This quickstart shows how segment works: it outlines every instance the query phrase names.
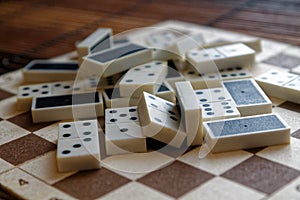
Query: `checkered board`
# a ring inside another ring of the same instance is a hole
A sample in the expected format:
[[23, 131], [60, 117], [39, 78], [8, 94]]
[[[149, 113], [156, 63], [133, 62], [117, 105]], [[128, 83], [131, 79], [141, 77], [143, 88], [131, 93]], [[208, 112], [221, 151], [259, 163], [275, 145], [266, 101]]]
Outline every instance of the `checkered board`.
[[[18, 70], [0, 76], [0, 182], [1, 188], [0, 197], [7, 199], [19, 198], [30, 199], [130, 199], [265, 199], [300, 199], [300, 105], [270, 97], [273, 103], [273, 112], [278, 113], [291, 126], [291, 144], [214, 154], [209, 155], [203, 159], [198, 158], [199, 147], [188, 149], [183, 155], [179, 155], [175, 149], [153, 151], [146, 153], [120, 155], [107, 157], [103, 156], [101, 169], [88, 171], [64, 173], [58, 173], [56, 165], [56, 147], [58, 132], [58, 122], [33, 124], [30, 111], [23, 113], [16, 110], [16, 95], [18, 86], [22, 83], [22, 72]], [[283, 43], [262, 39], [263, 52], [257, 55], [257, 63], [252, 72], [254, 76], [273, 68], [279, 68], [296, 73], [300, 71], [300, 48]], [[171, 27], [180, 29], [201, 31], [207, 43], [226, 41], [250, 39], [253, 37], [232, 32], [175, 21], [167, 21], [156, 25], [160, 27]], [[68, 55], [60, 57], [60, 59], [69, 59]], [[103, 127], [103, 118], [99, 118], [99, 122]]]

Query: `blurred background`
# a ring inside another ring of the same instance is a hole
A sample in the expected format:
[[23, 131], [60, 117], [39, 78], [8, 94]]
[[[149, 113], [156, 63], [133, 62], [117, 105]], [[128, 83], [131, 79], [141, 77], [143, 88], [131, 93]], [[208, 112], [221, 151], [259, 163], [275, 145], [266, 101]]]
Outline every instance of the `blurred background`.
[[99, 27], [111, 27], [115, 34], [129, 29], [147, 26], [157, 23], [163, 20], [175, 19], [218, 28], [245, 33], [256, 36], [268, 38], [296, 45], [300, 45], [300, 1], [298, 0], [220, 0], [193, 0], [187, 1], [165, 0], [111, 0], [107, 1], [91, 0], [37, 0], [15, 1], [2, 0], [0, 4], [0, 57], [1, 61], [0, 70], [0, 74], [19, 68], [32, 59], [41, 58], [49, 58], [55, 56], [74, 50], [74, 46], [75, 42], [82, 39]]

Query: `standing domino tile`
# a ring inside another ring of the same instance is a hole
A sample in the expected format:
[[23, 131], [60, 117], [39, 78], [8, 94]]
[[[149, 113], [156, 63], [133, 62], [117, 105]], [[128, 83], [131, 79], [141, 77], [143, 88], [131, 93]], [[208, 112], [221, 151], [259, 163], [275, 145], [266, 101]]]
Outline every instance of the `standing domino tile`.
[[57, 164], [59, 172], [65, 172], [79, 170], [97, 169], [100, 168], [100, 153], [99, 140], [97, 120], [85, 120], [87, 121], [82, 121], [63, 123], [59, 123], [59, 134], [57, 150]]
[[79, 66], [78, 67], [78, 62], [74, 61], [63, 61], [43, 60], [34, 60], [27, 64], [23, 70], [23, 76], [24, 82], [36, 82], [34, 83], [43, 82], [52, 82], [56, 81], [73, 80], [75, 79]]
[[32, 116], [33, 122], [41, 122], [54, 121], [77, 118], [78, 119], [84, 119], [91, 118], [104, 115], [103, 106], [103, 100], [101, 94], [98, 92], [92, 93], [81, 93], [75, 94], [57, 95], [41, 97], [34, 97], [32, 103], [31, 112], [32, 110]]
[[108, 28], [98, 28], [98, 29], [82, 41], [78, 44], [76, 46], [79, 60], [80, 64], [83, 60], [81, 58], [89, 54], [105, 50], [110, 48], [113, 46], [112, 37], [111, 39], [112, 33], [112, 29]]
[[138, 103], [138, 107], [139, 113], [142, 113], [147, 115], [147, 107], [150, 107], [159, 110], [163, 112], [166, 112], [172, 115], [179, 115], [178, 111], [176, 107], [176, 104], [173, 103], [164, 99], [158, 97], [154, 95], [144, 92], [140, 99]]
[[166, 63], [159, 61], [151, 61], [153, 62], [143, 64], [130, 69], [124, 76], [121, 80], [119, 84], [120, 94], [123, 97], [140, 97], [140, 96], [144, 90], [145, 91], [152, 94], [155, 94], [158, 90], [160, 86], [163, 82], [167, 74], [168, 66], [167, 68]]
[[204, 129], [206, 136], [205, 140], [206, 144], [212, 152], [219, 152], [237, 150], [267, 146], [272, 145], [282, 144], [286, 144], [290, 142], [290, 129], [286, 123], [281, 119], [279, 115], [275, 114], [266, 114], [264, 115], [259, 115], [239, 118], [233, 119], [229, 119], [203, 123]]
[[151, 137], [157, 140], [178, 148], [182, 145], [186, 137], [186, 133], [179, 128], [180, 122], [180, 118], [175, 104], [172, 103], [151, 94], [144, 92], [138, 104], [138, 112], [140, 120], [142, 126], [143, 134], [148, 137]]
[[183, 122], [187, 136], [187, 144], [188, 146], [193, 145], [198, 145], [202, 144], [203, 137], [202, 134], [202, 126], [201, 109], [198, 104], [198, 98], [197, 98], [190, 82], [186, 81], [187, 82], [179, 82], [175, 83], [176, 87], [177, 97], [180, 105], [181, 111], [181, 118]]
[[277, 70], [270, 70], [265, 73], [255, 78], [256, 81], [264, 91], [266, 94], [275, 97], [288, 100], [287, 97], [288, 92], [287, 91], [283, 86], [288, 84], [290, 82], [300, 77], [296, 75], [291, 73], [285, 72], [281, 72]]
[[152, 60], [152, 53], [151, 49], [146, 49], [148, 48], [135, 44], [129, 43], [122, 45], [118, 46], [96, 53], [86, 56], [81, 66], [83, 68], [84, 72], [88, 74], [91, 73], [105, 77], [107, 77], [127, 70], [134, 66], [136, 66], [148, 62]]
[[128, 107], [108, 109], [105, 110], [105, 133], [106, 151], [108, 155], [112, 155], [133, 152], [147, 152], [146, 139], [142, 131], [140, 124], [136, 106], [132, 107]]
[[191, 65], [193, 67], [201, 73], [205, 73], [216, 72], [221, 69], [243, 66], [252, 66], [254, 63], [255, 55], [255, 51], [245, 45], [241, 43], [236, 43], [238, 44], [226, 45], [217, 48], [201, 49], [194, 49], [190, 51], [186, 54], [186, 59]]
[[47, 96], [52, 94], [51, 89], [51, 84], [36, 84], [32, 85], [30, 85], [20, 86], [18, 89], [17, 102], [17, 109], [20, 110], [25, 111], [29, 111], [31, 106], [33, 97], [40, 96]]
[[200, 104], [200, 106], [202, 110], [202, 120], [203, 122], [208, 121], [212, 121], [222, 119], [232, 118], [236, 117], [240, 117], [240, 113], [232, 101], [222, 101], [218, 102], [212, 102], [208, 103]]
[[270, 113], [272, 112], [272, 103], [259, 86], [254, 80], [255, 79], [243, 79], [241, 80], [224, 81], [223, 84], [231, 96], [237, 108], [241, 114], [241, 116], [245, 116], [261, 114]]

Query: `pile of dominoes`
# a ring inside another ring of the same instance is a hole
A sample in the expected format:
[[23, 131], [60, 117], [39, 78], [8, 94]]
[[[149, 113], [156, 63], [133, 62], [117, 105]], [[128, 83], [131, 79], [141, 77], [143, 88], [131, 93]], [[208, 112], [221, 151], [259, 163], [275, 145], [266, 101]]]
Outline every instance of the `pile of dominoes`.
[[[17, 105], [19, 110], [32, 112], [32, 119], [35, 123], [51, 121], [67, 120], [59, 124], [59, 133], [57, 151], [58, 168], [60, 172], [100, 168], [100, 144], [105, 144], [106, 154], [111, 155], [130, 153], [140, 153], [149, 151], [146, 140], [150, 138], [176, 148], [205, 145], [212, 153], [290, 143], [290, 129], [280, 116], [272, 113], [272, 103], [268, 97], [269, 95], [300, 104], [300, 77], [291, 73], [272, 70], [254, 79], [249, 70], [254, 67], [255, 55], [261, 51], [260, 40], [253, 40], [211, 44], [205, 43], [201, 33], [186, 34], [168, 30], [160, 30], [155, 35], [142, 42], [126, 38], [112, 37], [112, 30], [108, 28], [100, 28], [77, 44], [78, 61], [33, 60], [23, 69], [23, 79], [26, 84], [19, 87]], [[105, 117], [105, 127], [99, 127], [97, 117]], [[100, 132], [105, 134], [104, 138], [99, 137]]]

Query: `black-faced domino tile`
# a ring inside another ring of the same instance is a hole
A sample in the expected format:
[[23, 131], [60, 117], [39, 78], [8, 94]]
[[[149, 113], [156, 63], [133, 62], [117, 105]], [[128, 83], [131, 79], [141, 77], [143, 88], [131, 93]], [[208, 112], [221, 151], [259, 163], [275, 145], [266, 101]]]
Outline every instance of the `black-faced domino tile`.
[[135, 66], [148, 62], [152, 60], [152, 53], [151, 49], [138, 45], [130, 43], [122, 45], [120, 45], [97, 53], [91, 54], [83, 58], [84, 60], [81, 66], [84, 72], [88, 75], [90, 73], [103, 76], [103, 77], [107, 77], [127, 70]]
[[98, 92], [94, 92], [90, 93], [85, 93], [71, 94], [57, 95], [42, 97], [34, 97], [32, 103], [31, 109], [33, 122], [40, 122], [55, 121], [69, 119], [84, 119], [93, 118], [104, 115], [103, 102], [102, 95]]
[[47, 83], [43, 84], [37, 84], [20, 86], [18, 89], [17, 102], [17, 109], [20, 110], [25, 111], [29, 111], [31, 106], [33, 97], [38, 96], [47, 96], [52, 94], [51, 84]]
[[198, 102], [202, 104], [207, 103], [217, 102], [224, 101], [228, 101], [232, 99], [230, 95], [227, 90], [223, 87], [219, 87], [217, 88], [212, 88], [197, 90], [194, 91], [198, 99]]
[[256, 81], [264, 91], [266, 94], [275, 97], [287, 100], [296, 101], [297, 103], [297, 97], [293, 98], [288, 98], [289, 94], [291, 94], [291, 96], [293, 92], [287, 89], [286, 86], [290, 87], [289, 86], [289, 82], [290, 83], [298, 78], [299, 78], [299, 76], [291, 73], [275, 70], [270, 70], [266, 72], [255, 78]]
[[138, 121], [138, 124], [134, 125], [133, 123], [129, 122], [122, 122], [124, 123], [112, 124], [106, 124], [105, 133], [105, 139], [106, 151], [107, 155], [112, 155], [128, 153], [140, 153], [147, 152], [146, 138], [143, 134], [142, 128], [141, 127]]
[[202, 117], [201, 109], [199, 106], [198, 102], [198, 98], [197, 98], [190, 82], [186, 81], [184, 82], [178, 82], [174, 84], [176, 84], [176, 88], [177, 98], [179, 102], [181, 111], [181, 120], [182, 120], [187, 137], [187, 144], [188, 146], [193, 145], [198, 145], [202, 144], [203, 137], [202, 134]]
[[120, 81], [119, 84], [120, 93], [121, 97], [133, 97], [137, 98], [141, 95], [143, 91], [153, 94], [157, 93], [158, 89], [165, 79], [167, 74], [168, 68], [165, 62], [159, 61], [154, 61], [147, 63], [131, 68], [123, 77]]
[[105, 111], [105, 131], [106, 151], [108, 155], [112, 155], [119, 154], [134, 152], [138, 153], [139, 152], [146, 152], [147, 150], [146, 142], [146, 138], [143, 134], [140, 124], [136, 106], [130, 107], [107, 109]]
[[232, 98], [237, 108], [241, 114], [241, 116], [245, 116], [261, 114], [270, 113], [272, 112], [272, 103], [268, 97], [267, 97], [263, 91], [255, 81], [254, 79], [240, 79], [242, 80], [238, 80], [224, 81], [223, 84]]
[[24, 82], [28, 82], [28, 83], [32, 82], [37, 83], [50, 82], [59, 81], [70, 80], [74, 80], [77, 74], [78, 68], [79, 70], [78, 62], [76, 61], [63, 61], [43, 60], [34, 60], [27, 64], [23, 70], [23, 78]]
[[110, 48], [113, 46], [112, 35], [112, 29], [108, 28], [98, 28], [98, 29], [82, 41], [78, 44], [76, 46], [78, 57], [80, 63], [83, 61], [82, 58], [83, 57], [89, 54], [105, 50]]
[[241, 43], [226, 45], [220, 47], [205, 49], [194, 49], [186, 53], [186, 59], [191, 65], [193, 67], [201, 73], [207, 73], [216, 72], [221, 69], [243, 66], [252, 66], [254, 63], [255, 55], [255, 51], [247, 46]]
[[219, 102], [215, 102], [209, 103], [199, 104], [202, 110], [202, 120], [203, 122], [208, 121], [212, 121], [222, 119], [232, 118], [241, 116], [240, 113], [233, 102], [234, 101], [221, 101]]
[[111, 124], [127, 123], [132, 122], [139, 122], [139, 117], [136, 106], [131, 106], [133, 107], [114, 108], [109, 109], [105, 109], [105, 123], [106, 125]]
[[175, 104], [171, 102], [154, 95], [150, 94], [146, 92], [143, 92], [143, 94], [140, 99], [138, 103], [138, 111], [140, 115], [143, 114], [148, 115], [147, 110], [148, 107], [156, 109], [162, 112], [168, 113], [172, 115], [179, 115]]
[[290, 141], [290, 129], [288, 125], [283, 121], [279, 115], [275, 114], [263, 114], [265, 115], [260, 115], [231, 119], [220, 120], [211, 122], [204, 122], [203, 125], [206, 136], [205, 143], [209, 148], [213, 152], [219, 152], [237, 150], [260, 147], [272, 145], [283, 144], [288, 144]]
[[84, 121], [81, 121], [65, 123], [59, 123], [59, 134], [57, 150], [57, 164], [59, 172], [64, 172], [82, 170], [95, 169], [100, 168], [100, 152], [98, 128], [98, 124], [97, 120], [88, 120]]

